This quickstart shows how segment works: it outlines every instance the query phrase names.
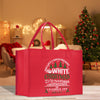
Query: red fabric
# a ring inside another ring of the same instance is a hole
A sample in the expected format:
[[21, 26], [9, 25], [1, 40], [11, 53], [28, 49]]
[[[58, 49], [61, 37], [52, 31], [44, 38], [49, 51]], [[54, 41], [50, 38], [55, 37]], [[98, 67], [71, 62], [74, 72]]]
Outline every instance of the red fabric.
[[4, 47], [5, 47], [6, 51], [9, 53], [10, 57], [14, 58], [15, 61], [15, 56], [13, 54], [11, 49], [14, 48], [18, 47], [16, 48], [21, 47], [23, 47], [17, 42], [15, 43], [11, 43], [13, 44], [8, 43], [4, 43], [0, 45], [0, 59], [2, 59], [1, 54], [1, 48]]
[[50, 41], [48, 41], [50, 40], [46, 41], [44, 45], [47, 46], [51, 45], [50, 44]]
[[[82, 50], [53, 50], [35, 49], [25, 49], [27, 50], [23, 50], [17, 51], [16, 60], [16, 95], [21, 95], [33, 97], [42, 96], [56, 96], [67, 95], [82, 94]], [[68, 68], [65, 68], [65, 70], [68, 70], [68, 73], [64, 73], [60, 74], [61, 71], [64, 70], [64, 68], [63, 67], [59, 68], [60, 62], [61, 60], [62, 62], [62, 66], [64, 66], [64, 62]], [[70, 76], [70, 78], [68, 79], [59, 79], [60, 76], [64, 77], [68, 75], [69, 74]], [[57, 68], [53, 68], [56, 61]], [[56, 90], [56, 85], [57, 83], [58, 88], [57, 88], [58, 90]], [[51, 70], [49, 66], [52, 65], [52, 69]], [[59, 73], [55, 73], [57, 72], [56, 69], [60, 70], [58, 71]], [[69, 92], [65, 92], [68, 90], [69, 90]], [[58, 86], [58, 85], [62, 84], [60, 85], [62, 86]], [[54, 73], [53, 72], [53, 71], [56, 71]], [[62, 90], [59, 90], [60, 88]], [[51, 84], [50, 86], [48, 85]], [[47, 89], [47, 94], [46, 92]], [[48, 70], [50, 69], [50, 71]]]
[[62, 41], [60, 41], [60, 44], [62, 44]]

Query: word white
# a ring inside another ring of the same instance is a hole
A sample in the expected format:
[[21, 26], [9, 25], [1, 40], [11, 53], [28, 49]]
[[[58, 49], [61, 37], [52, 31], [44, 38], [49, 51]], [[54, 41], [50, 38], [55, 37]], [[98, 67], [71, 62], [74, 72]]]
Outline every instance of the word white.
[[69, 74], [69, 70], [67, 69], [54, 68], [50, 69], [52, 70], [47, 70], [45, 71], [49, 73], [62, 74]]

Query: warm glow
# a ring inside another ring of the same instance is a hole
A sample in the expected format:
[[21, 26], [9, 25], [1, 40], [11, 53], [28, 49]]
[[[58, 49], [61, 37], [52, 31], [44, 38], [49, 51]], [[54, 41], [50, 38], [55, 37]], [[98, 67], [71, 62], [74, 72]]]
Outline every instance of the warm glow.
[[43, 28], [47, 29], [45, 28], [50, 28], [50, 26], [46, 26]]
[[[46, 19], [39, 18], [35, 19], [31, 27], [31, 25], [26, 25], [22, 26], [22, 24], [11, 24], [11, 29], [19, 29], [15, 27], [17, 26], [16, 25], [20, 27], [18, 28], [22, 28], [22, 33], [25, 34], [29, 34], [30, 32], [34, 34], [41, 24], [46, 21]], [[57, 24], [59, 25], [55, 25], [58, 29], [62, 28], [62, 29], [66, 28], [61, 24]], [[44, 30], [48, 32], [49, 30], [50, 32], [50, 26], [46, 26], [45, 25]], [[55, 28], [52, 27], [53, 32], [56, 32]], [[9, 24], [6, 24], [4, 25], [8, 27], [9, 27]], [[7, 26], [7, 25], [8, 25], [8, 26]]]
[[23, 27], [23, 31], [22, 29], [23, 34], [30, 34], [28, 33], [32, 31], [32, 27], [30, 25], [26, 25], [24, 26]]
[[9, 22], [7, 21], [0, 21], [0, 44], [5, 43], [9, 43], [10, 41], [10, 33], [9, 35], [10, 29], [9, 31], [10, 27]]
[[5, 28], [9, 28], [10, 26], [8, 23], [4, 23], [4, 26]]
[[[54, 25], [59, 29], [65, 29], [65, 27], [61, 24], [57, 24], [59, 25]], [[44, 27], [45, 31], [50, 31], [50, 26], [46, 26]], [[56, 32], [56, 29], [54, 28], [52, 28], [53, 32]]]
[[55, 25], [58, 29], [63, 28], [61, 29], [66, 29], [66, 27], [61, 24], [57, 24], [59, 25]]
[[5, 35], [8, 33], [5, 31], [4, 34]]
[[38, 18], [34, 20], [32, 25], [34, 30], [36, 31], [42, 23], [46, 21], [47, 20], [42, 18]]

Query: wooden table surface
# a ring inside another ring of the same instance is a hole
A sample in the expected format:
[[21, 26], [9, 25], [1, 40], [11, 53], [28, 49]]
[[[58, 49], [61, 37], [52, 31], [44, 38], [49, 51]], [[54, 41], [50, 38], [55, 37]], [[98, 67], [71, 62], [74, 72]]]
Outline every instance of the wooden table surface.
[[0, 86], [0, 100], [100, 100], [100, 86], [83, 86], [83, 95], [79, 95], [67, 96], [62, 96], [48, 97], [32, 97], [18, 96], [15, 95], [15, 87], [13, 86]]

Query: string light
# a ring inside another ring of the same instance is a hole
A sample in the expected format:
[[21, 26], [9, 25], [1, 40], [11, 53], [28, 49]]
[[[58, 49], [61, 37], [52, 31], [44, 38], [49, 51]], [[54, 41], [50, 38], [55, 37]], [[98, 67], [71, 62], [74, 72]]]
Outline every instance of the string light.
[[31, 31], [31, 33], [35, 33], [35, 32], [42, 23], [46, 21], [47, 20], [42, 18], [38, 18], [34, 20], [32, 26], [30, 25], [26, 25], [22, 26], [22, 24], [11, 24], [11, 27], [9, 28], [13, 29], [17, 29], [16, 26], [17, 25], [20, 27], [18, 29], [22, 28], [22, 33], [25, 34], [29, 34]]
[[36, 31], [41, 24], [47, 20], [42, 18], [38, 18], [34, 20], [32, 26], [35, 31]]
[[58, 29], [62, 28], [60, 29], [66, 29], [66, 27], [61, 24], [57, 24], [59, 25], [55, 25]]
[[[21, 27], [22, 29], [22, 33], [25, 34], [29, 34], [30, 32], [34, 34], [39, 27], [43, 22], [46, 22], [46, 19], [40, 18], [38, 18], [34, 20], [31, 27], [31, 25], [26, 25], [22, 26], [22, 24], [15, 24], [11, 24], [11, 30], [12, 28], [15, 29], [16, 27], [16, 25], [18, 25], [20, 29]], [[46, 32], [50, 31], [50, 26], [45, 26], [44, 29], [44, 31], [48, 31]], [[63, 25], [59, 24], [55, 26], [59, 29], [62, 28], [65, 28]], [[53, 32], [56, 32], [55, 28], [52, 27]]]
[[3, 43], [6, 41], [5, 38], [10, 39], [8, 37], [10, 29], [9, 31], [9, 28], [10, 26], [8, 21], [4, 20], [6, 21], [2, 21], [1, 20], [0, 25], [2, 28], [2, 30], [0, 30], [0, 41]]
[[8, 23], [4, 23], [4, 25], [3, 26], [8, 29], [10, 26]]
[[30, 25], [26, 25], [24, 26], [23, 27], [23, 31], [22, 29], [23, 34], [30, 34], [28, 33], [32, 31], [32, 27]]

